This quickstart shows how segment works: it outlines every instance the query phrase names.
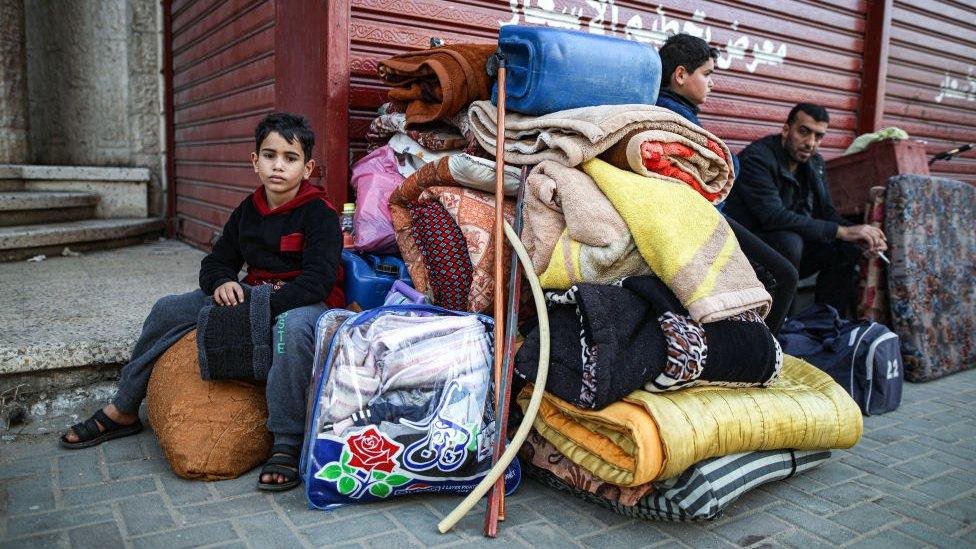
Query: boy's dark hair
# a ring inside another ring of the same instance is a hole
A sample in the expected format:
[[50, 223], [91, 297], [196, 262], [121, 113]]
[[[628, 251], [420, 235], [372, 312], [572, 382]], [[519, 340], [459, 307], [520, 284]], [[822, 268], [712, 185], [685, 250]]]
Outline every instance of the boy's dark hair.
[[716, 48], [710, 47], [705, 40], [685, 33], [671, 35], [659, 50], [662, 66], [661, 87], [665, 89], [669, 86], [672, 75], [678, 66], [684, 66], [689, 73], [693, 72], [706, 63], [710, 59], [717, 60], [719, 52]]
[[315, 136], [306, 118], [302, 116], [283, 112], [272, 112], [259, 122], [255, 130], [255, 152], [260, 153], [261, 145], [270, 133], [275, 132], [279, 134], [290, 144], [297, 138], [301, 145], [306, 163], [311, 159], [312, 151], [315, 141]]
[[789, 113], [787, 121], [787, 125], [791, 125], [795, 120], [798, 112], [803, 112], [811, 117], [817, 122], [825, 122], [829, 123], [829, 115], [827, 111], [823, 106], [811, 103], [803, 102], [794, 106]]

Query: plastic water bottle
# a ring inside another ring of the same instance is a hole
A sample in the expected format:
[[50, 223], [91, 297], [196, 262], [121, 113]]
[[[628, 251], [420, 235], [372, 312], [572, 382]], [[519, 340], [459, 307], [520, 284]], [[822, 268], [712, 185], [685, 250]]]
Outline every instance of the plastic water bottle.
[[343, 244], [344, 248], [354, 248], [354, 225], [355, 203], [344, 203], [341, 218], [341, 228], [343, 235]]

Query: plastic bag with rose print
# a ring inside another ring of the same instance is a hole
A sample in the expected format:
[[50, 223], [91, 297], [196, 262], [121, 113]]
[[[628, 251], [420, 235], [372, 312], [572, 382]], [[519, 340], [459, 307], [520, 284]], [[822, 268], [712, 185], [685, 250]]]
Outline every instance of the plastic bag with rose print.
[[[318, 321], [314, 364], [301, 469], [310, 507], [325, 509], [344, 504], [384, 500], [399, 495], [422, 492], [466, 493], [475, 486], [491, 467], [495, 429], [492, 377], [492, 320], [486, 316], [445, 310], [431, 305], [415, 304], [385, 306], [357, 314], [342, 310], [327, 311]], [[513, 491], [521, 479], [517, 460], [506, 472], [506, 491]]]

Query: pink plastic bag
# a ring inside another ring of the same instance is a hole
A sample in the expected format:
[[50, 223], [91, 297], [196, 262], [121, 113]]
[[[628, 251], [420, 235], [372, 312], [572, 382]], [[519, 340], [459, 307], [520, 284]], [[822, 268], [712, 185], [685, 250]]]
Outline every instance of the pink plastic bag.
[[356, 191], [356, 211], [354, 217], [354, 240], [356, 249], [366, 252], [381, 253], [393, 253], [398, 251], [388, 203], [390, 195], [406, 179], [397, 171], [397, 162], [394, 151], [387, 145], [377, 149], [354, 164], [351, 171], [351, 185]]

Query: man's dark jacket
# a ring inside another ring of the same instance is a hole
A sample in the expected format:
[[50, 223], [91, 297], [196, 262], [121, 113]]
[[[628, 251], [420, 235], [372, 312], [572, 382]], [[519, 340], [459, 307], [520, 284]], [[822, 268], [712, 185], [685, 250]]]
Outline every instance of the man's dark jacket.
[[[754, 233], [765, 233], [779, 231], [790, 231], [800, 234], [805, 240], [829, 243], [835, 241], [838, 225], [852, 225], [838, 215], [832, 203], [827, 186], [823, 158], [817, 153], [804, 162], [798, 164], [796, 175], [791, 172], [788, 165], [789, 157], [782, 145], [780, 135], [774, 134], [760, 139], [747, 146], [739, 155], [741, 169], [726, 203], [725, 214], [730, 216]], [[805, 178], [807, 184], [805, 194], [799, 178]]]

